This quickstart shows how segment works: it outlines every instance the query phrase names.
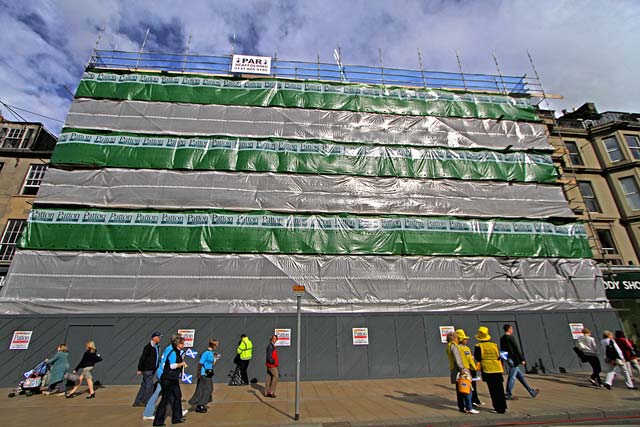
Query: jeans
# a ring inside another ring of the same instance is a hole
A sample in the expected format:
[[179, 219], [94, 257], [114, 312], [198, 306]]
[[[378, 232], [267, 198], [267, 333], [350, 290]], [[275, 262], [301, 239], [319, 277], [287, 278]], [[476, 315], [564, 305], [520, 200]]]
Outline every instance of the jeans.
[[161, 390], [161, 388], [160, 383], [158, 383], [153, 393], [147, 402], [143, 413], [143, 417], [150, 417], [154, 416], [155, 406], [160, 394]]
[[605, 360], [605, 368], [606, 376], [605, 383], [610, 386], [612, 385], [616, 374], [620, 374], [624, 375], [625, 379], [625, 384], [629, 387], [635, 387], [633, 382], [629, 371], [625, 362], [619, 359], [617, 359], [613, 362]]
[[510, 360], [508, 360], [508, 377], [505, 394], [506, 398], [511, 398], [515, 384], [516, 377], [520, 382], [527, 390], [532, 397], [536, 396], [536, 391], [529, 386], [522, 371], [520, 369], [520, 365], [516, 365]]
[[140, 388], [136, 397], [134, 401], [134, 406], [143, 405], [147, 403], [150, 397], [153, 393], [153, 389], [154, 371], [142, 371], [142, 382]]

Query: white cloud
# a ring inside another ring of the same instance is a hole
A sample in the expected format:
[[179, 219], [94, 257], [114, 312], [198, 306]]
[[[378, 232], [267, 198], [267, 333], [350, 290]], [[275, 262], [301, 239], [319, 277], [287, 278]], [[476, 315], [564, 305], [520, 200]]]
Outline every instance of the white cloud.
[[[239, 46], [246, 46], [264, 54], [272, 54], [277, 50], [280, 58], [315, 61], [318, 50], [323, 61], [330, 62], [333, 49], [340, 42], [345, 62], [367, 65], [378, 65], [378, 48], [382, 49], [385, 66], [418, 68], [417, 49], [422, 49], [426, 68], [456, 72], [455, 50], [460, 51], [465, 72], [496, 73], [491, 54], [495, 51], [504, 74], [532, 74], [526, 52], [531, 51], [548, 93], [563, 94], [566, 99], [551, 103], [556, 109], [577, 107], [588, 101], [595, 102], [599, 110], [640, 111], [640, 86], [636, 72], [640, 67], [639, 42], [640, 2], [634, 1], [498, 1], [349, 1], [325, 0], [321, 2], [285, 0], [275, 1], [160, 1], [132, 2], [123, 0], [93, 1], [76, 0], [13, 2], [0, 0], [3, 13], [0, 17], [2, 58], [0, 62], [0, 100], [63, 120], [70, 101], [61, 88], [65, 85], [73, 91], [97, 37], [97, 27], [106, 27], [101, 47], [137, 51], [147, 25], [163, 33], [153, 35], [154, 43], [184, 44], [189, 34], [193, 34], [191, 52], [214, 54], [229, 53], [229, 38], [235, 31]], [[61, 124], [44, 120], [52, 130], [58, 131]], [[32, 25], [38, 16], [44, 25]]]

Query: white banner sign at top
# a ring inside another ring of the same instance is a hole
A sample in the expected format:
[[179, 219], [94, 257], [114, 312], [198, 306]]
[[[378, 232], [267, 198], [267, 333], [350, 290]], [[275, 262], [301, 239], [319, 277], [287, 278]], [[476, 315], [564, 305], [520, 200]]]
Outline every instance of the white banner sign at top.
[[236, 73], [259, 74], [269, 75], [271, 71], [271, 57], [240, 55], [233, 55], [231, 72]]

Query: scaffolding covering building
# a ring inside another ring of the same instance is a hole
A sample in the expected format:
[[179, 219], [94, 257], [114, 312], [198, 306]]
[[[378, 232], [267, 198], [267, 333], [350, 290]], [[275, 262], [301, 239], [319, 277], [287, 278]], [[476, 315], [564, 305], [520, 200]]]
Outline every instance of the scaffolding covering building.
[[[576, 220], [559, 183], [546, 131], [522, 77], [477, 75], [277, 61], [273, 57], [270, 75], [260, 77], [230, 73], [231, 58], [95, 51], [79, 86], [2, 293], [0, 306], [5, 314], [62, 315], [144, 313], [149, 315], [194, 314], [211, 315], [286, 314], [295, 312], [294, 284], [306, 286], [305, 312], [328, 315], [323, 321], [353, 314], [409, 314], [436, 335], [428, 313], [500, 315], [545, 316], [585, 317], [584, 324], [616, 318], [609, 308], [583, 223]], [[309, 371], [310, 377], [329, 378], [333, 375]], [[387, 376], [370, 370], [363, 376]]]

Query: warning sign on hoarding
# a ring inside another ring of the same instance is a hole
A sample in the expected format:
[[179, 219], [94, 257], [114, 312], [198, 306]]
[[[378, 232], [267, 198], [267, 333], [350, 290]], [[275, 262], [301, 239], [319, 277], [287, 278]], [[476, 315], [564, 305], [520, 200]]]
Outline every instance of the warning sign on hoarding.
[[453, 332], [455, 332], [455, 327], [453, 326], [439, 326], [440, 335], [442, 344], [447, 342], [447, 341], [446, 337], [448, 333]]
[[572, 335], [573, 340], [577, 339], [583, 335], [582, 330], [584, 329], [584, 325], [581, 323], [569, 323], [570, 330]]
[[32, 334], [32, 331], [14, 331], [13, 337], [9, 349], [12, 350], [24, 350], [28, 349], [28, 348]]
[[353, 345], [367, 345], [369, 344], [368, 333], [368, 328], [352, 328], [353, 336]]
[[275, 344], [275, 346], [287, 347], [291, 345], [291, 329], [275, 329], [274, 336], [275, 334], [278, 338], [278, 339]]
[[193, 329], [180, 329], [176, 332], [179, 334], [185, 339], [184, 346], [185, 348], [192, 347], [194, 346], [195, 330]]
[[235, 73], [260, 74], [269, 75], [271, 66], [271, 57], [240, 55], [233, 55], [232, 62], [232, 67], [231, 71]]

